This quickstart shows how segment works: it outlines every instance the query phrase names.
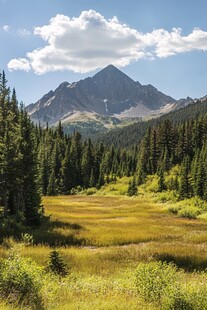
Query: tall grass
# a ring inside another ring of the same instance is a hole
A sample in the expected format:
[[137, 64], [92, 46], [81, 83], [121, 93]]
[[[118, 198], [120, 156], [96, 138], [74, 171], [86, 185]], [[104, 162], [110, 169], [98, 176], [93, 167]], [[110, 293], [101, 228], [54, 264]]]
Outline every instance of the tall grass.
[[[63, 196], [53, 197], [44, 197], [43, 202], [46, 214], [51, 219], [37, 230], [27, 230], [33, 237], [33, 243], [21, 247], [21, 257], [30, 258], [45, 269], [52, 249], [56, 248], [67, 263], [71, 273], [64, 280], [49, 274], [44, 281], [41, 292], [45, 309], [131, 309], [144, 309], [148, 310], [161, 309], [161, 305], [152, 302], [148, 303], [138, 294], [136, 286], [135, 271], [139, 263], [163, 262], [172, 262], [179, 268], [183, 268], [181, 283], [181, 295], [185, 297], [186, 304], [191, 304], [191, 308], [184, 309], [207, 309], [207, 301], [202, 296], [207, 290], [205, 282], [207, 278], [205, 273], [194, 273], [193, 270], [205, 271], [207, 267], [207, 223], [205, 214], [201, 215], [195, 221], [187, 218], [180, 218], [176, 215], [168, 211], [169, 207], [173, 207], [174, 202], [162, 203], [155, 202], [151, 192], [145, 193], [143, 187], [139, 188], [139, 195], [132, 198], [116, 194], [124, 190], [129, 185], [127, 178], [113, 185], [107, 185], [103, 190], [105, 195], [98, 192], [94, 195]], [[0, 257], [6, 258], [9, 250], [16, 242], [12, 239], [6, 239], [0, 247]], [[8, 302], [0, 301], [0, 309], [17, 309], [18, 307], [8, 306]], [[163, 301], [167, 306], [172, 300]], [[194, 305], [190, 302], [195, 295]], [[166, 309], [179, 309], [166, 306]], [[24, 307], [20, 305], [19, 309]]]

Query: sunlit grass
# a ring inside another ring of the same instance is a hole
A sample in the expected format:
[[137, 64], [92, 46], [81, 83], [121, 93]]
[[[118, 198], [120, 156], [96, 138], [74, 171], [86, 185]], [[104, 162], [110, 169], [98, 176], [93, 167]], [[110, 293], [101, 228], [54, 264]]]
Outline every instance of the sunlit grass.
[[[190, 220], [186, 218], [181, 218], [169, 212], [169, 207], [174, 205], [173, 201], [165, 203], [157, 203], [153, 192], [145, 192], [143, 187], [139, 187], [139, 193], [137, 197], [129, 197], [117, 194], [127, 189], [129, 178], [125, 178], [113, 185], [107, 185], [99, 192], [92, 196], [83, 195], [71, 196], [43, 197], [45, 213], [51, 219], [38, 229], [28, 231], [34, 237], [34, 245], [22, 246], [20, 250], [22, 256], [31, 258], [44, 268], [47, 264], [52, 247], [56, 247], [69, 266], [69, 277], [61, 283], [58, 279], [51, 280], [43, 286], [44, 303], [47, 309], [87, 309], [139, 309], [153, 310], [158, 308], [154, 305], [145, 304], [137, 295], [134, 283], [134, 271], [139, 262], [163, 261], [172, 262], [187, 271], [185, 278], [186, 283], [199, 283], [201, 276], [188, 273], [194, 270], [205, 270], [207, 266], [207, 219], [206, 214], [202, 214], [195, 220]], [[13, 241], [6, 239], [0, 248], [0, 257], [5, 258]], [[15, 307], [10, 308], [2, 301], [0, 309], [16, 309]]]
[[[45, 265], [48, 259], [51, 250], [51, 246], [59, 247], [61, 252], [68, 262], [72, 271], [79, 272], [83, 272], [90, 275], [94, 274], [107, 275], [115, 272], [122, 268], [134, 267], [139, 261], [162, 260], [170, 260], [185, 268], [186, 263], [190, 269], [202, 269], [207, 267], [207, 221], [203, 218], [195, 220], [182, 219], [170, 213], [165, 205], [155, 203], [150, 197], [141, 195], [140, 196], [131, 198], [124, 196], [70, 196], [44, 197], [43, 202], [45, 206], [46, 215], [50, 216], [50, 222], [45, 224], [41, 229], [29, 232], [34, 235], [34, 245], [26, 247], [22, 249], [24, 256], [31, 257], [40, 265]], [[4, 258], [7, 252], [6, 247], [0, 247], [0, 255]]]

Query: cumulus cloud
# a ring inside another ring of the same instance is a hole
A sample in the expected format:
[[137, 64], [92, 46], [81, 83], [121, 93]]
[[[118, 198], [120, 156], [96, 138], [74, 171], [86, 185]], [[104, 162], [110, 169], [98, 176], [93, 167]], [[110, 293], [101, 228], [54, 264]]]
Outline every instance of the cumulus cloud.
[[22, 70], [28, 72], [31, 70], [30, 63], [27, 59], [23, 58], [18, 58], [20, 59], [12, 59], [8, 64], [8, 69], [11, 70]]
[[162, 58], [171, 56], [180, 53], [189, 52], [195, 50], [207, 51], [207, 32], [197, 28], [192, 31], [188, 36], [182, 36], [182, 30], [179, 28], [173, 28], [171, 32], [164, 29], [157, 29], [145, 34], [122, 23], [115, 17], [108, 20], [96, 11], [91, 10], [87, 11], [83, 11], [80, 16], [71, 18], [64, 15], [57, 15], [50, 20], [49, 24], [34, 29], [34, 35], [36, 35], [46, 42], [45, 46], [27, 53], [26, 58], [14, 59], [9, 62], [8, 66], [10, 70], [23, 70], [27, 71], [32, 70], [37, 74], [60, 70], [71, 70], [75, 72], [85, 73], [105, 66], [111, 63], [119, 67], [125, 66], [134, 61], [145, 58], [146, 59]]

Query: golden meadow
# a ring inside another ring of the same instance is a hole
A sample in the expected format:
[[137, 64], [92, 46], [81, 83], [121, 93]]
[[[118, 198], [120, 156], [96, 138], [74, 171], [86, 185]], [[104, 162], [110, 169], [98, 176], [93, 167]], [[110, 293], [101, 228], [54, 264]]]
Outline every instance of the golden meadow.
[[[205, 213], [194, 220], [179, 217], [169, 212], [169, 209], [175, 202], [158, 203], [159, 197], [142, 187], [139, 188], [139, 193], [137, 197], [129, 197], [120, 194], [126, 193], [129, 179], [125, 178], [115, 184], [107, 185], [99, 191], [94, 191], [93, 195], [60, 196], [43, 198], [45, 213], [50, 218], [49, 222], [44, 224], [40, 229], [28, 232], [33, 236], [33, 244], [18, 247], [22, 257], [30, 258], [45, 269], [49, 255], [53, 248], [57, 249], [68, 265], [69, 275], [63, 279], [50, 275], [44, 281], [41, 293], [45, 309], [164, 309], [163, 304], [145, 301], [137, 293], [135, 273], [138, 264], [142, 262], [148, 263], [156, 261], [163, 261], [172, 262], [182, 270], [181, 275], [182, 288], [185, 292], [185, 301], [192, 299], [192, 292], [198, 299], [195, 304], [188, 307], [165, 306], [165, 309], [207, 309], [207, 301], [203, 301], [203, 288], [207, 289], [207, 277], [205, 271], [207, 264], [207, 222]], [[1, 257], [6, 258], [11, 247], [17, 245], [13, 239], [4, 240], [0, 250]], [[1, 309], [37, 309], [29, 305], [21, 305], [9, 304], [7, 300], [2, 300]], [[195, 273], [194, 269], [200, 271]]]

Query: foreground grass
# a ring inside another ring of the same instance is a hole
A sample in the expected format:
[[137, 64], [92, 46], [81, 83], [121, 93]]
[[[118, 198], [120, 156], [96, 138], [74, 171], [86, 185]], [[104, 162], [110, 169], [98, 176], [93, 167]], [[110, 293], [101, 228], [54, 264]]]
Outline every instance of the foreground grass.
[[[94, 196], [70, 196], [44, 197], [45, 214], [50, 217], [50, 221], [37, 230], [29, 231], [33, 236], [34, 244], [21, 247], [21, 256], [30, 258], [45, 269], [52, 247], [56, 247], [69, 266], [69, 275], [64, 281], [50, 275], [44, 283], [42, 293], [45, 309], [150, 309], [159, 309], [159, 305], [145, 302], [137, 295], [135, 283], [135, 269], [139, 262], [163, 261], [172, 262], [185, 270], [182, 280], [183, 290], [194, 291], [202, 283], [206, 283], [207, 277], [201, 274], [191, 272], [195, 270], [205, 270], [207, 266], [207, 223], [205, 213], [200, 219], [192, 220], [179, 218], [168, 211], [169, 205], [155, 203], [151, 196], [140, 192], [137, 198], [117, 195], [108, 196], [126, 189], [129, 180], [125, 179], [124, 183], [103, 189], [102, 196], [99, 192]], [[9, 248], [13, 245], [13, 240], [5, 240], [0, 249], [0, 257], [7, 257]], [[15, 309], [19, 308], [2, 302], [0, 309]], [[200, 308], [184, 308], [187, 309], [207, 309], [207, 302]]]

